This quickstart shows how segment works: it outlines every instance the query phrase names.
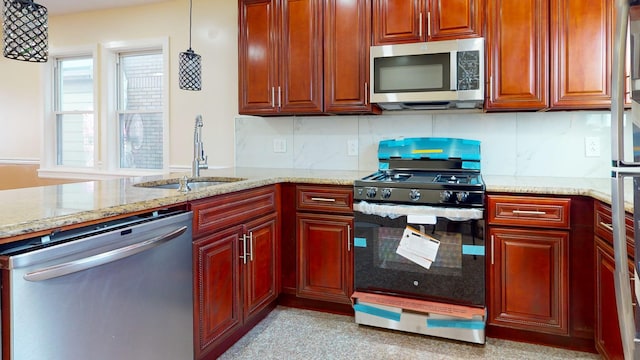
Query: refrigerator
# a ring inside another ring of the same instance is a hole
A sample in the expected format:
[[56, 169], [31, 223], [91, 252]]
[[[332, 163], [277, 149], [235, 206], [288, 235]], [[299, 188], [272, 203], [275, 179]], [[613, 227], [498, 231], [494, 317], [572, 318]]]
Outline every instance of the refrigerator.
[[[635, 359], [640, 360], [640, 326], [635, 319], [640, 320], [640, 313], [633, 304], [632, 291], [640, 300], [640, 284], [637, 273], [640, 256], [640, 79], [640, 0], [614, 0], [615, 24], [613, 48], [611, 124], [612, 165], [611, 180], [613, 243], [615, 264], [614, 279], [617, 312], [625, 360]], [[635, 254], [627, 254], [625, 220], [625, 204], [633, 204], [634, 216]], [[627, 90], [631, 98], [631, 110], [625, 111], [625, 100]], [[628, 269], [628, 255], [633, 255], [633, 276]], [[635, 278], [635, 289], [629, 287], [631, 275]], [[627, 66], [627, 52], [629, 52], [629, 63]]]

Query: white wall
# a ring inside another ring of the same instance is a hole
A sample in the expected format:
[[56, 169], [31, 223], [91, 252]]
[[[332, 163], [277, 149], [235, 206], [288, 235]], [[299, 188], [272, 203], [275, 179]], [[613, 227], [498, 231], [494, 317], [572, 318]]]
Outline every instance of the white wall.
[[[49, 45], [51, 49], [93, 45], [99, 43], [150, 38], [169, 37], [170, 55], [170, 131], [171, 135], [170, 156], [170, 167], [189, 167], [191, 162], [194, 119], [197, 114], [202, 114], [205, 124], [203, 130], [204, 145], [211, 166], [232, 166], [234, 159], [234, 143], [233, 139], [234, 117], [237, 113], [237, 2], [228, 0], [193, 0], [193, 24], [192, 47], [202, 58], [203, 89], [199, 92], [180, 90], [178, 86], [178, 54], [189, 47], [189, 0], [174, 0], [156, 4], [49, 17]], [[44, 65], [28, 63], [0, 58], [0, 161], [9, 159], [39, 159], [41, 153], [43, 70]]]

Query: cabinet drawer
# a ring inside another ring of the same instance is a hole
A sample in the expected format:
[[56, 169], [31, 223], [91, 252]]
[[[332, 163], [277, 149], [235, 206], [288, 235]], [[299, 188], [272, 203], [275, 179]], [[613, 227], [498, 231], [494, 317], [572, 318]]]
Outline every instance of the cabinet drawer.
[[296, 189], [296, 202], [298, 211], [318, 211], [336, 213], [344, 213], [351, 214], [353, 211], [352, 207], [353, 199], [353, 187], [331, 186], [321, 186], [299, 185]]
[[[613, 245], [613, 239], [612, 218], [611, 207], [607, 204], [597, 201], [595, 202], [594, 217], [594, 224], [595, 234], [610, 245]], [[625, 218], [626, 237], [628, 256], [633, 257], [634, 255], [634, 231], [633, 224], [634, 222], [632, 214], [626, 213]]]
[[278, 198], [275, 186], [268, 186], [262, 188], [217, 196], [211, 198], [198, 200], [192, 203], [192, 210], [194, 214], [193, 221], [193, 236], [194, 238], [207, 233], [220, 230], [229, 226], [237, 224], [268, 213], [276, 211]]
[[570, 199], [558, 198], [488, 195], [487, 197], [488, 211], [488, 223], [494, 225], [509, 225], [568, 229], [570, 222]]

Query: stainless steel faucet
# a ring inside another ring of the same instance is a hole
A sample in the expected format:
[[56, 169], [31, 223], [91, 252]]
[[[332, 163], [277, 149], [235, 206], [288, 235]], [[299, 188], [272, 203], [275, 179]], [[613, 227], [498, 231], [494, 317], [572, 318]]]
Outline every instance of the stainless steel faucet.
[[208, 167], [207, 161], [208, 157], [204, 153], [203, 145], [202, 140], [202, 131], [203, 123], [201, 115], [197, 115], [195, 120], [194, 137], [194, 156], [192, 166], [192, 177], [200, 177], [200, 169], [207, 169]]

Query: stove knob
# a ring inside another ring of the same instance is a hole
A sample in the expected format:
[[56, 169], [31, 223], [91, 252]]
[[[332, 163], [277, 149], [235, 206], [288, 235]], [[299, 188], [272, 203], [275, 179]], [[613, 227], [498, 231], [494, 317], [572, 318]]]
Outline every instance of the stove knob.
[[377, 193], [377, 188], [373, 187], [368, 187], [366, 191], [366, 196], [369, 198], [375, 198]]
[[382, 188], [381, 197], [384, 199], [389, 199], [391, 195], [392, 189], [388, 188], [384, 188], [383, 190]]
[[442, 203], [448, 202], [450, 199], [452, 194], [451, 191], [445, 190], [440, 193], [440, 199]]
[[417, 201], [419, 200], [421, 195], [419, 190], [415, 189], [411, 189], [409, 193], [409, 198], [413, 201]]
[[458, 192], [456, 195], [457, 201], [460, 202], [464, 202], [467, 200], [469, 193], [465, 191], [461, 192]]

